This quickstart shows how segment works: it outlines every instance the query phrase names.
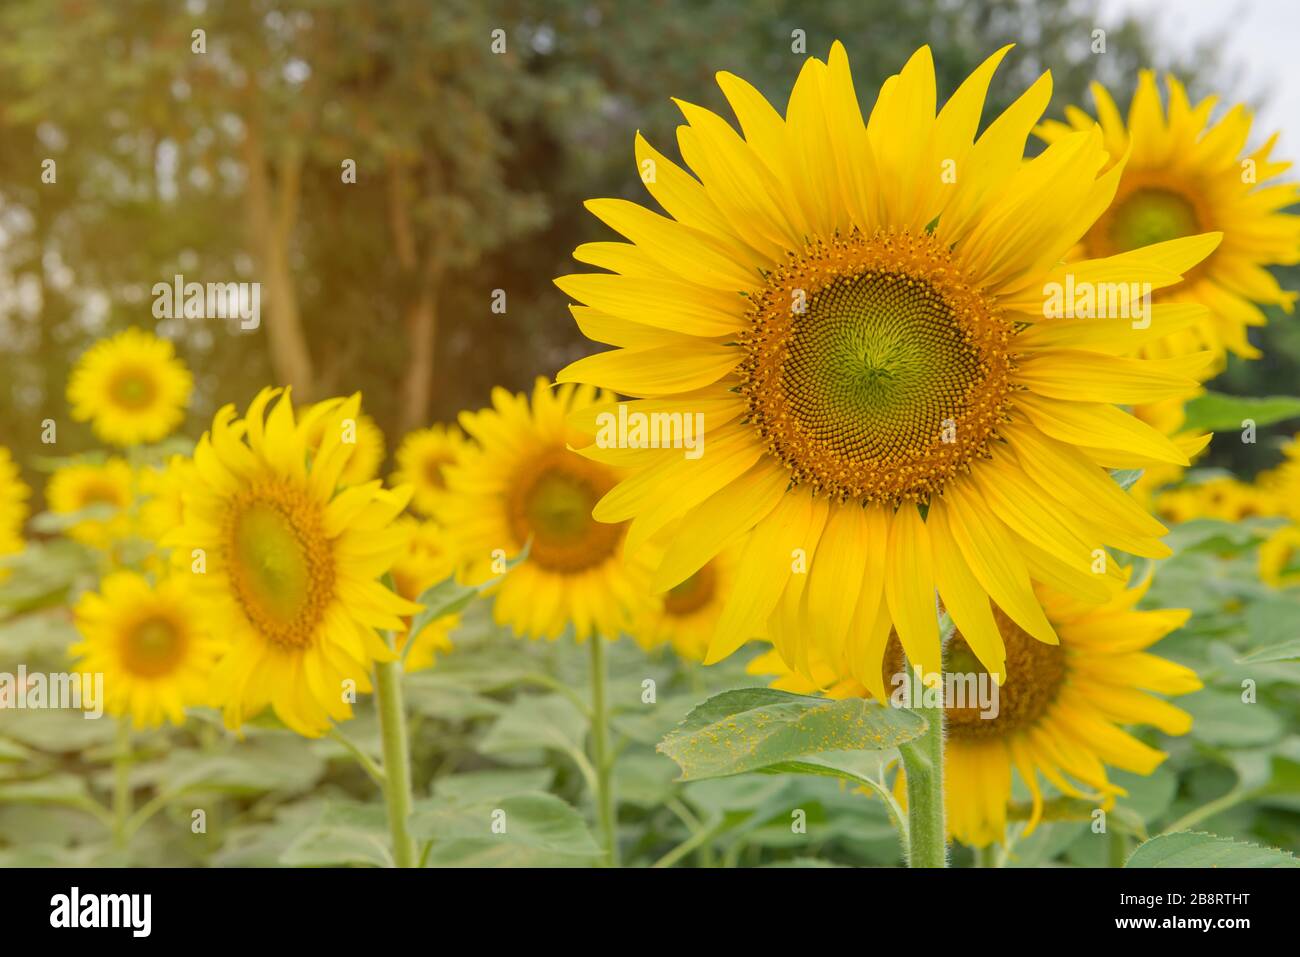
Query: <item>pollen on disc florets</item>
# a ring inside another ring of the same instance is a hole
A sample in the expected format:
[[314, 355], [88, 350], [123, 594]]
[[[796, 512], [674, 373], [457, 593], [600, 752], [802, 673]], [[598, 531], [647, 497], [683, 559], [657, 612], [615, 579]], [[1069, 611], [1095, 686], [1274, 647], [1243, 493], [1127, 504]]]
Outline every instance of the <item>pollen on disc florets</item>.
[[750, 420], [767, 442], [768, 451], [790, 468], [792, 481], [838, 499], [874, 503], [927, 502], [954, 474], [966, 470], [973, 459], [986, 456], [999, 424], [1006, 421], [1014, 362], [1007, 345], [1014, 330], [992, 301], [959, 270], [948, 247], [931, 234], [881, 229], [873, 234], [814, 240], [767, 276], [767, 286], [754, 297], [741, 343], [747, 355], [739, 367]]

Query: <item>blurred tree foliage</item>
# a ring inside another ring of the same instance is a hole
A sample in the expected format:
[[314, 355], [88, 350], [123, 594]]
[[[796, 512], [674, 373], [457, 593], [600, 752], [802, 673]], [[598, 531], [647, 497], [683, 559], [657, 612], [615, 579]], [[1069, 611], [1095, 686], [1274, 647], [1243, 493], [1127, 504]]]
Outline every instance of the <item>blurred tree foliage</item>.
[[[985, 57], [1009, 41], [1018, 44], [993, 85], [986, 120], [1050, 65], [1055, 79], [1054, 111], [1082, 99], [1093, 78], [1126, 91], [1140, 65], [1175, 67], [1136, 22], [1108, 26], [1104, 55], [1093, 54], [1094, 4], [1080, 0], [829, 0], [813, 4], [782, 0], [546, 0], [393, 0], [386, 2], [239, 0], [8, 0], [0, 10], [0, 395], [0, 439], [22, 459], [38, 451], [41, 419], [60, 422], [60, 454], [87, 448], [90, 436], [67, 421], [63, 390], [69, 364], [93, 339], [131, 323], [175, 337], [198, 382], [188, 432], [196, 435], [221, 403], [245, 403], [262, 383], [288, 383], [306, 398], [364, 389], [367, 407], [389, 434], [484, 403], [493, 384], [520, 387], [585, 350], [551, 279], [573, 269], [568, 250], [604, 232], [580, 204], [593, 195], [644, 197], [631, 150], [636, 129], [672, 157], [679, 115], [669, 98], [678, 95], [730, 115], [711, 76], [723, 68], [751, 78], [780, 109], [805, 54], [824, 56], [835, 37], [848, 46], [864, 104], [923, 42], [934, 48], [943, 98]], [[262, 282], [262, 326], [253, 332], [219, 320], [154, 320], [151, 287], [178, 274], [196, 282]], [[56, 161], [56, 182], [41, 181], [46, 159]], [[506, 311], [493, 312], [494, 290], [505, 291]], [[355, 162], [355, 183], [344, 182], [348, 160]]]

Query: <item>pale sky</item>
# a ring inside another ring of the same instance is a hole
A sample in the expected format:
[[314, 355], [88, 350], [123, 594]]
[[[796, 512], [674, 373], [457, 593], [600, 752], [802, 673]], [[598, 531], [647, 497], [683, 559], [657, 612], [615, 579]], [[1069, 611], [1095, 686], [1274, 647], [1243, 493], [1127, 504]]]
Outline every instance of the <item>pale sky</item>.
[[1275, 130], [1283, 130], [1273, 157], [1300, 161], [1300, 0], [1097, 0], [1100, 22], [1131, 12], [1149, 22], [1158, 41], [1186, 54], [1208, 40], [1218, 49], [1220, 78], [1229, 84], [1223, 93], [1253, 102], [1258, 106], [1251, 139], [1252, 144], [1262, 141]]

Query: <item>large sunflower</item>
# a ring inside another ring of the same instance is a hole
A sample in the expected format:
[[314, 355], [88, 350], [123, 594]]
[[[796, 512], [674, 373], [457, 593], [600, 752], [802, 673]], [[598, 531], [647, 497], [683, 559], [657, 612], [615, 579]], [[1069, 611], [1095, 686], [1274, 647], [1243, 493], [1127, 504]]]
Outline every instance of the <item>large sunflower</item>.
[[1253, 359], [1261, 354], [1246, 340], [1247, 327], [1265, 324], [1265, 315], [1255, 304], [1278, 305], [1289, 313], [1298, 294], [1282, 290], [1266, 266], [1300, 262], [1300, 217], [1280, 211], [1300, 200], [1300, 186], [1277, 179], [1292, 164], [1271, 160], [1277, 134], [1252, 152], [1247, 149], [1253, 115], [1239, 103], [1213, 123], [1209, 121], [1218, 99], [1211, 96], [1192, 106], [1181, 83], [1173, 76], [1165, 76], [1168, 104], [1163, 108], [1153, 72], [1141, 71], [1126, 123], [1108, 92], [1098, 82], [1091, 85], [1098, 119], [1075, 107], [1066, 108], [1067, 123], [1049, 120], [1038, 127], [1039, 136], [1053, 144], [1100, 124], [1112, 162], [1128, 155], [1113, 202], [1084, 235], [1083, 254], [1092, 258], [1112, 256], [1155, 243], [1210, 231], [1222, 231], [1224, 238], [1220, 246], [1187, 275], [1185, 284], [1158, 294], [1156, 300], [1201, 302], [1210, 308], [1200, 322], [1150, 347], [1151, 355], [1175, 355], [1199, 349], [1213, 349], [1220, 360], [1227, 351]]
[[636, 156], [647, 187], [669, 217], [621, 200], [592, 200], [587, 207], [631, 242], [582, 245], [575, 257], [610, 272], [562, 277], [556, 284], [586, 305], [572, 309], [584, 333], [616, 349], [579, 360], [558, 374], [562, 382], [585, 382], [634, 397], [630, 409], [703, 414], [708, 447], [698, 459], [674, 449], [589, 449], [591, 459], [626, 462], [635, 473], [600, 499], [593, 514], [604, 522], [630, 521], [631, 545], [682, 519], [655, 580], [657, 591], [679, 584], [730, 543], [742, 547], [736, 578], [706, 658], [714, 662], [765, 630], [793, 668], [807, 673], [810, 645], [873, 685], [892, 623], [912, 659], [932, 673], [941, 666], [935, 588], [986, 667], [1000, 673], [1006, 656], [995, 607], [1040, 641], [1058, 640], [1032, 591], [1034, 580], [1104, 601], [1116, 581], [1104, 545], [1147, 556], [1165, 556], [1164, 528], [1111, 481], [1103, 468], [1188, 460], [1170, 441], [1116, 406], [1186, 393], [1211, 355], [1145, 360], [1127, 357], [1143, 341], [1201, 320], [1203, 306], [1158, 305], [1148, 327], [1120, 318], [1051, 319], [1050, 290], [1108, 283], [1173, 285], [1219, 242], [1210, 234], [1064, 266], [1063, 258], [1108, 206], [1124, 167], [1108, 163], [1099, 129], [1071, 134], [1026, 162], [1024, 144], [1051, 96], [1047, 73], [976, 138], [987, 85], [1005, 49], [977, 68], [936, 116], [935, 72], [928, 47], [885, 83], [868, 121], [861, 118], [844, 48], [836, 43], [827, 62], [806, 61], [783, 119], [750, 84], [725, 72], [717, 77], [744, 131], [687, 102], [677, 140], [694, 177], [637, 138]]
[[404, 437], [395, 455], [397, 468], [391, 478], [392, 484], [410, 484], [413, 490], [411, 509], [426, 518], [438, 518], [439, 509], [446, 493], [446, 469], [455, 462], [468, 443], [457, 426], [436, 424], [427, 428], [414, 431]]
[[[648, 575], [638, 563], [625, 563], [619, 551], [627, 527], [594, 521], [591, 508], [618, 483], [623, 473], [609, 464], [590, 460], [569, 450], [580, 437], [565, 421], [570, 412], [591, 410], [598, 401], [610, 401], [590, 387], [562, 386], [555, 390], [542, 378], [538, 378], [531, 397], [494, 388], [491, 408], [461, 413], [461, 426], [475, 442], [446, 472], [448, 493], [442, 512], [460, 567], [461, 578], [478, 585], [505, 574], [495, 589], [494, 617], [522, 636], [557, 639], [570, 622], [579, 642], [597, 634], [615, 640], [628, 624], [629, 612], [648, 600]], [[505, 561], [528, 545], [527, 558], [505, 572]]]
[[[1098, 801], [1107, 808], [1124, 790], [1109, 780], [1106, 765], [1149, 775], [1167, 756], [1122, 730], [1119, 725], [1148, 724], [1167, 734], [1184, 734], [1191, 726], [1191, 717], [1153, 694], [1179, 695], [1197, 690], [1202, 684], [1192, 670], [1145, 651], [1188, 619], [1186, 610], [1136, 611], [1134, 606], [1146, 592], [1145, 585], [1120, 591], [1104, 605], [1090, 605], [1040, 587], [1039, 593], [1046, 614], [1060, 637], [1059, 645], [1041, 644], [999, 611], [995, 616], [1007, 650], [1008, 677], [998, 690], [996, 716], [986, 716], [969, 700], [945, 708], [945, 800], [949, 833], [968, 845], [985, 846], [1003, 838], [1012, 791], [1012, 771], [1018, 772], [1032, 799], [1026, 834], [1038, 824], [1044, 807], [1040, 776], [1064, 795]], [[771, 651], [750, 663], [752, 673], [780, 675], [773, 686], [799, 693], [823, 690], [836, 699], [871, 694], [861, 682], [817, 661], [815, 681], [796, 675]], [[945, 671], [962, 675], [984, 675], [967, 639], [958, 630], [945, 649]], [[892, 694], [903, 682], [903, 650], [897, 639], [890, 639], [882, 672]], [[895, 789], [901, 798], [905, 792], [899, 781]]]
[[218, 646], [204, 629], [185, 580], [171, 576], [153, 587], [138, 573], [118, 571], [103, 579], [98, 592], [84, 593], [75, 608], [75, 623], [83, 639], [69, 650], [78, 660], [74, 670], [104, 675], [104, 706], [109, 715], [130, 716], [137, 727], [154, 727], [167, 720], [175, 724], [184, 723], [186, 707], [208, 704], [208, 682]]
[[174, 430], [181, 422], [192, 390], [192, 375], [176, 356], [172, 344], [134, 326], [110, 338], [98, 342], [81, 356], [70, 375], [67, 391], [72, 417], [78, 421], [91, 421], [95, 434], [103, 441], [122, 447], [159, 441]]
[[[24, 546], [23, 527], [27, 512], [26, 501], [30, 494], [28, 487], [22, 482], [18, 467], [7, 448], [0, 445], [0, 557], [20, 552]], [[8, 570], [0, 567], [0, 581], [7, 577]]]
[[212, 630], [229, 644], [213, 675], [214, 694], [232, 729], [269, 704], [284, 723], [305, 736], [317, 736], [328, 729], [330, 721], [351, 717], [350, 691], [370, 691], [369, 669], [375, 660], [391, 660], [392, 653], [375, 629], [402, 629], [402, 617], [420, 607], [390, 592], [378, 581], [406, 547], [406, 535], [392, 524], [406, 504], [410, 489], [385, 490], [376, 482], [341, 489], [338, 480], [354, 447], [342, 442], [341, 420], [359, 415], [360, 395], [333, 404], [318, 450], [311, 456], [307, 428], [297, 420], [286, 390], [267, 415], [267, 407], [280, 390], [263, 389], [239, 420], [232, 405], [220, 409], [194, 452], [196, 475], [184, 498], [184, 524], [165, 540], [180, 563], [193, 572], [197, 594], [205, 601]]
[[93, 508], [102, 513], [78, 521], [66, 530], [70, 538], [92, 547], [105, 549], [132, 533], [131, 509], [134, 501], [134, 474], [129, 464], [124, 459], [113, 457], [102, 463], [79, 463], [61, 467], [54, 472], [47, 484], [45, 494], [47, 505], [52, 513], [66, 515], [84, 512]]

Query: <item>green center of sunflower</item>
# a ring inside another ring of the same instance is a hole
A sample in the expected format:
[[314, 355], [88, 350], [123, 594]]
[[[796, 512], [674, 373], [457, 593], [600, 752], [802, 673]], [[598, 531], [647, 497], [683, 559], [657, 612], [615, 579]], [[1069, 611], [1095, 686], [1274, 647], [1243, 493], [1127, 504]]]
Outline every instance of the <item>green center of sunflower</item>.
[[891, 503], [926, 501], [973, 458], [984, 453], [1006, 411], [1012, 362], [1006, 348], [1011, 329], [985, 297], [961, 278], [948, 249], [928, 234], [881, 232], [867, 239], [858, 235], [816, 244], [770, 275], [768, 287], [756, 298], [742, 342], [748, 354], [740, 369], [752, 421], [774, 454], [790, 468], [793, 479], [839, 499]]
[[585, 459], [566, 450], [557, 448], [548, 450], [525, 463], [511, 484], [508, 506], [511, 531], [520, 547], [531, 538], [530, 559], [545, 569], [564, 574], [574, 574], [601, 564], [613, 554], [622, 536], [623, 526], [597, 522], [591, 517], [594, 506], [615, 483], [615, 477], [605, 466]]
[[[1055, 701], [1067, 676], [1068, 664], [1063, 647], [1042, 642], [1029, 635], [999, 609], [993, 606], [993, 614], [1006, 648], [1006, 680], [997, 688], [996, 713], [986, 717], [981, 701], [981, 686], [986, 703], [992, 701], [992, 679], [958, 630], [943, 649], [944, 672], [964, 689], [965, 699], [950, 699], [945, 709], [947, 735], [954, 739], [983, 740], [1002, 737], [1035, 726]], [[903, 668], [903, 649], [896, 635], [891, 634], [884, 660], [886, 689], [894, 688], [893, 678]]]
[[665, 594], [663, 600], [663, 609], [666, 614], [673, 617], [686, 617], [707, 606], [717, 592], [717, 574], [713, 564], [709, 563]]
[[1115, 251], [1122, 252], [1202, 232], [1195, 207], [1184, 197], [1175, 191], [1158, 187], [1144, 187], [1135, 190], [1116, 205], [1110, 216], [1109, 235]]
[[157, 384], [153, 376], [145, 369], [128, 368], [120, 371], [114, 376], [109, 385], [109, 393], [115, 404], [122, 408], [134, 411], [150, 407], [154, 402], [158, 394]]
[[186, 640], [183, 632], [170, 619], [160, 616], [152, 616], [143, 619], [134, 624], [125, 635], [122, 650], [124, 664], [131, 673], [144, 677], [154, 677], [170, 673], [183, 656]]
[[235, 596], [251, 625], [268, 640], [285, 648], [303, 648], [310, 644], [334, 594], [335, 572], [332, 549], [323, 529], [321, 510], [304, 490], [284, 482], [258, 483], [237, 498], [229, 525], [225, 558]]

